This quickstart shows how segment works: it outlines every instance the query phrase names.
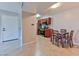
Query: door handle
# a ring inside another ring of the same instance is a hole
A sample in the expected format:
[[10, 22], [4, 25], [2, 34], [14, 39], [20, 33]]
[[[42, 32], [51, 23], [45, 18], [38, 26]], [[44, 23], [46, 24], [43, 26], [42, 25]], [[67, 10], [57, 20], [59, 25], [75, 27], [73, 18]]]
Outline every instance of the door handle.
[[6, 31], [4, 27], [3, 30], [4, 31]]

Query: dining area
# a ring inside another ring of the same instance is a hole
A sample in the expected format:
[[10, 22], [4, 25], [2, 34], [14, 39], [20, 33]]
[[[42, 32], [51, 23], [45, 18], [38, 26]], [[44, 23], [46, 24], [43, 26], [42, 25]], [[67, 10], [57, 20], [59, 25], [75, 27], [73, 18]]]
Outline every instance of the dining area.
[[52, 30], [51, 39], [52, 40], [50, 40], [52, 44], [58, 46], [56, 47], [69, 48], [73, 48], [74, 44], [73, 43], [73, 38], [74, 30], [72, 30], [69, 32], [65, 29], [60, 29], [60, 31], [56, 30]]

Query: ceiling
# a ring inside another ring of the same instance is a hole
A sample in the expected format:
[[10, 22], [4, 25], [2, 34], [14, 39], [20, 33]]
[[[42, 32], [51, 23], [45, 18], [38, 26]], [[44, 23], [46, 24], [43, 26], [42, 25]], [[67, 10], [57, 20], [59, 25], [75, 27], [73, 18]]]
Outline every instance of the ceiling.
[[46, 8], [48, 8], [53, 4], [57, 2], [23, 2], [23, 13], [25, 14], [26, 11], [26, 17], [28, 15], [29, 17], [28, 13], [29, 13], [32, 14], [30, 13], [34, 14], [39, 13], [40, 14], [44, 14], [44, 11], [48, 9]]
[[[79, 3], [77, 2], [62, 2], [60, 7], [59, 7], [55, 9], [52, 8], [51, 10], [50, 6], [52, 5], [56, 3], [57, 2], [24, 2], [23, 5], [23, 11], [27, 16], [29, 12], [31, 14], [32, 12], [33, 15], [37, 13], [44, 15], [50, 15], [54, 14], [67, 10], [77, 8], [79, 8]], [[27, 12], [28, 12], [28, 13], [27, 14]]]
[[51, 15], [63, 12], [64, 11], [70, 10], [73, 9], [79, 8], [79, 2], [62, 2], [60, 7], [59, 7], [55, 9], [47, 9], [45, 12], [46, 15]]

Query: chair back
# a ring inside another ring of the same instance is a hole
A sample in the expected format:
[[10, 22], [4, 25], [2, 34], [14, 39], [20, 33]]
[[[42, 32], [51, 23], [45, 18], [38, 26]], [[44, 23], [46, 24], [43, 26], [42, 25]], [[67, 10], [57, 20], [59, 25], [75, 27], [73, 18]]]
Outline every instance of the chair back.
[[63, 34], [64, 34], [68, 31], [65, 29], [60, 29], [60, 33]]
[[57, 30], [53, 30], [53, 34], [56, 34], [60, 32]]
[[74, 31], [72, 30], [71, 29], [70, 36], [71, 41], [72, 40]]

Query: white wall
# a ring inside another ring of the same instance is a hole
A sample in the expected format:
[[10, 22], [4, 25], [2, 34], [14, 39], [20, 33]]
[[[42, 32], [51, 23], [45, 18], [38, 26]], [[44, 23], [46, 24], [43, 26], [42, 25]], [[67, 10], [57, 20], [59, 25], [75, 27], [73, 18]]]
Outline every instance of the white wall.
[[62, 12], [61, 12], [53, 16], [53, 21], [52, 28], [55, 29], [59, 30], [64, 28], [65, 29], [69, 30], [67, 31], [74, 30], [75, 31], [74, 36], [74, 42], [79, 44], [79, 9], [71, 9], [73, 10], [69, 10]]
[[[4, 54], [10, 52], [10, 50], [18, 48], [22, 46], [22, 8], [21, 8], [21, 3], [18, 2], [0, 2], [0, 32], [1, 32], [1, 17], [5, 15], [8, 15], [8, 16], [15, 16], [18, 17], [18, 22], [19, 22], [19, 30], [18, 31], [19, 31], [19, 37], [20, 39], [18, 41], [12, 41], [13, 43], [10, 42], [10, 43], [8, 42], [8, 43], [4, 43], [5, 44], [1, 43], [1, 39], [0, 39], [0, 54], [3, 54], [4, 53]], [[9, 22], [7, 21], [7, 22]], [[15, 25], [14, 26], [15, 27]], [[5, 50], [5, 52], [4, 51]], [[12, 19], [13, 20], [13, 19]], [[0, 33], [1, 34], [1, 33]], [[0, 37], [1, 38], [1, 37]], [[1, 53], [2, 52], [2, 53]]]
[[[27, 17], [23, 17], [23, 43], [24, 45], [29, 43], [31, 42], [35, 43], [33, 42], [36, 42], [37, 35], [36, 37], [37, 33], [37, 21], [35, 15]], [[32, 25], [33, 24], [35, 25]]]
[[[4, 15], [13, 16], [17, 16], [18, 17], [19, 27], [19, 32], [20, 36], [19, 34], [21, 40], [22, 40], [22, 36], [21, 38], [22, 34], [21, 31], [22, 33], [22, 12], [21, 3], [19, 2], [0, 2], [0, 17], [2, 17]], [[1, 24], [1, 18], [0, 20], [0, 26]]]
[[[37, 39], [39, 38], [37, 37], [37, 19], [36, 19], [36, 16], [32, 14], [30, 14], [26, 12], [26, 14], [29, 14], [29, 15], [23, 15], [22, 23], [23, 23], [23, 27], [22, 27], [23, 32], [22, 32], [23, 36], [22, 39], [23, 39], [23, 47], [25, 48], [26, 47], [26, 50], [28, 47], [33, 47], [33, 49], [29, 52], [30, 55], [32, 53], [32, 50], [33, 50], [34, 53], [36, 51], [36, 43], [37, 43]], [[34, 24], [33, 26], [32, 24]], [[28, 53], [28, 52], [27, 53]]]
[[14, 12], [19, 13], [21, 6], [21, 2], [0, 2], [0, 9], [10, 11]]

